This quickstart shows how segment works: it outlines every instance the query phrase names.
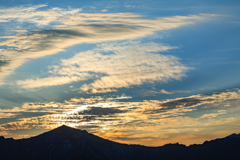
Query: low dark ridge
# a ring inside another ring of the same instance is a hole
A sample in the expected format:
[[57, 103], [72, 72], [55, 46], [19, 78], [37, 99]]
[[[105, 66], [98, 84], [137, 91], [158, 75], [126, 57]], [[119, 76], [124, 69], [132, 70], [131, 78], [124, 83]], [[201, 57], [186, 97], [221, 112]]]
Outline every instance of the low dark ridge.
[[92, 159], [101, 160], [159, 160], [204, 160], [213, 160], [217, 159], [220, 160], [239, 159], [240, 155], [240, 134], [233, 134], [224, 138], [207, 141], [200, 145], [193, 145], [187, 146], [180, 144], [169, 144], [159, 147], [148, 147], [137, 145], [130, 145], [117, 143], [109, 140], [104, 139], [87, 132], [88, 131], [77, 129], [64, 125], [32, 138], [17, 140], [10, 138], [5, 139], [2, 135], [0, 138], [0, 159], [3, 160], [50, 160], [66, 160], [64, 159], [73, 160], [94, 160]]

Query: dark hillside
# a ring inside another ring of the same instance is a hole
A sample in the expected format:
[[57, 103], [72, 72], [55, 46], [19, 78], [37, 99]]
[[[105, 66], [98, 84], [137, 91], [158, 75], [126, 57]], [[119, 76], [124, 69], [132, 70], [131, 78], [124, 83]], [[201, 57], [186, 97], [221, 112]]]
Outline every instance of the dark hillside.
[[14, 160], [18, 159], [25, 160], [49, 160], [74, 159], [89, 160], [93, 159], [100, 160], [136, 160], [141, 160], [157, 159], [161, 160], [178, 159], [189, 159], [200, 160], [205, 159], [239, 159], [240, 155], [240, 135], [234, 134], [222, 139], [218, 139], [204, 142], [202, 145], [192, 145], [188, 147], [180, 144], [168, 144], [161, 147], [148, 147], [137, 145], [132, 145], [122, 144], [104, 139], [84, 131], [64, 126], [62, 126], [53, 130], [31, 138], [18, 140], [10, 139], [5, 139], [4, 137], [0, 137], [0, 160]]

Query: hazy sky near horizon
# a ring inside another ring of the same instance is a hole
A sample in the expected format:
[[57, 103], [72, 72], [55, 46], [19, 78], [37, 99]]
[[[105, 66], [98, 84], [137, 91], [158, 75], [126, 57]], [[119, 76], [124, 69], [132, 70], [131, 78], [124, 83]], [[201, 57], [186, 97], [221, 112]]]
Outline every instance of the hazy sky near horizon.
[[200, 1], [190, 0], [150, 1], [138, 0], [109, 1], [101, 0], [77, 1], [53, 0], [49, 1], [41, 0], [2, 0], [0, 6], [0, 135], [7, 137], [24, 138], [36, 135], [64, 124], [72, 127], [79, 128], [108, 139], [123, 143], [156, 146], [177, 142], [185, 144], [201, 143], [207, 140], [223, 137], [233, 133], [240, 133], [240, 49], [240, 1], [234, 0], [204, 0]]

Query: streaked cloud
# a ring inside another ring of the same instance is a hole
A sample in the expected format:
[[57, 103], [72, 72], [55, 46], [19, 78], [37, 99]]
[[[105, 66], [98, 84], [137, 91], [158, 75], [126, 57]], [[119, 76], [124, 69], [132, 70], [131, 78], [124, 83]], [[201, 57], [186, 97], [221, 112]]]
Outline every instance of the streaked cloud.
[[184, 93], [189, 93], [193, 91], [185, 90], [174, 90], [168, 91], [164, 89], [160, 89], [162, 90], [142, 90], [142, 91], [141, 95], [146, 96], [151, 96], [159, 94], [169, 94]]
[[107, 9], [103, 9], [103, 10], [100, 11], [102, 12], [108, 12], [108, 10]]
[[45, 108], [63, 108], [63, 104], [54, 102], [46, 102], [42, 103], [38, 102], [30, 103], [27, 102], [23, 104], [22, 107], [24, 109], [30, 109]]
[[10, 113], [0, 113], [0, 118], [10, 118], [15, 117], [16, 114]]
[[39, 10], [37, 9], [45, 7], [48, 5], [44, 4], [38, 4], [40, 5], [28, 6], [24, 6], [9, 8], [4, 8], [0, 9], [0, 22], [10, 22], [12, 21], [33, 23], [37, 25], [47, 25], [52, 22], [57, 21], [59, 21], [66, 18], [70, 15], [72, 15], [81, 11], [83, 10], [81, 8], [77, 9], [71, 9], [67, 10], [60, 8], [56, 7], [43, 11], [45, 10]]
[[200, 117], [201, 118], [213, 118], [218, 116], [219, 115], [228, 113], [225, 111], [227, 110], [219, 110], [218, 112], [214, 113], [205, 114]]
[[160, 106], [162, 106], [155, 109], [148, 109], [144, 111], [145, 113], [150, 114], [155, 114], [162, 113], [166, 112], [170, 110], [175, 110], [177, 111], [183, 109], [189, 109], [194, 108], [198, 106], [205, 105], [205, 108], [216, 107], [223, 102], [228, 102], [228, 100], [238, 100], [238, 99], [240, 95], [240, 90], [235, 90], [237, 91], [221, 92], [211, 93], [207, 94], [203, 94], [195, 95], [184, 98], [179, 98], [172, 100], [167, 100], [163, 102], [152, 101], [154, 102]]
[[72, 77], [66, 76], [55, 76], [49, 77], [42, 79], [36, 78], [38, 79], [29, 79], [22, 81], [18, 81], [17, 84], [21, 86], [23, 88], [36, 88], [43, 87], [54, 86], [66, 84], [73, 82], [81, 81], [89, 79], [93, 77], [92, 75], [85, 73], [84, 73], [80, 76], [70, 76]]
[[67, 104], [91, 104], [104, 103], [111, 102], [115, 102], [119, 100], [129, 99], [133, 98], [131, 96], [127, 96], [123, 94], [124, 95], [112, 97], [101, 97], [101, 96], [86, 98], [81, 97], [79, 98], [72, 98], [69, 100], [68, 100], [63, 101]]
[[9, 109], [0, 109], [0, 113], [4, 113], [9, 112], [9, 113], [13, 112], [17, 112], [26, 111], [22, 108], [16, 107]]
[[[97, 48], [83, 52], [78, 53], [70, 59], [62, 59], [59, 66], [52, 66], [52, 70], [48, 71], [53, 75], [51, 77], [34, 79], [29, 79], [16, 83], [23, 88], [32, 88], [43, 87], [66, 84], [76, 81], [81, 81], [91, 79], [95, 82], [88, 84], [84, 84], [79, 90], [80, 92], [95, 93], [100, 93], [116, 91], [116, 89], [124, 87], [127, 88], [133, 85], [140, 85], [146, 82], [153, 82], [155, 81], [166, 82], [173, 79], [180, 80], [190, 68], [180, 63], [177, 57], [159, 54], [158, 52], [165, 52], [171, 49], [175, 49], [176, 47], [154, 43], [149, 43], [143, 44], [135, 42], [129, 44], [109, 43], [99, 44]], [[60, 79], [64, 78], [64, 80]]]
[[[147, 36], [152, 34], [156, 31], [168, 30], [210, 19], [213, 15], [207, 14], [183, 16], [165, 17], [154, 19], [146, 19], [138, 15], [130, 13], [79, 13], [82, 9], [72, 9], [66, 10], [59, 8], [53, 8], [46, 10], [38, 10], [39, 8], [47, 6], [45, 5], [35, 5], [37, 6], [25, 7], [19, 7], [3, 9], [0, 11], [3, 13], [0, 17], [1, 21], [12, 21], [32, 23], [36, 25], [51, 25], [50, 29], [41, 29], [24, 32], [20, 32], [15, 35], [0, 37], [4, 40], [0, 41], [0, 46], [4, 46], [9, 48], [1, 48], [1, 60], [0, 85], [6, 84], [5, 83], [4, 79], [29, 60], [38, 58], [59, 53], [66, 48], [77, 44], [90, 43], [99, 43], [113, 41], [134, 39]], [[61, 77], [62, 81], [78, 81], [73, 77], [69, 78]], [[33, 88], [38, 86], [26, 86], [20, 82], [25, 88]], [[58, 85], [61, 85], [61, 82], [54, 80]], [[108, 89], [101, 91], [104, 92], [109, 91], [109, 87]], [[49, 79], [53, 80], [55, 78], [50, 76]], [[52, 25], [51, 22], [55, 22]]]
[[107, 98], [99, 97], [84, 98], [80, 97], [82, 98], [73, 98], [69, 100], [65, 100], [65, 103], [68, 104], [91, 104], [102, 103], [107, 101]]

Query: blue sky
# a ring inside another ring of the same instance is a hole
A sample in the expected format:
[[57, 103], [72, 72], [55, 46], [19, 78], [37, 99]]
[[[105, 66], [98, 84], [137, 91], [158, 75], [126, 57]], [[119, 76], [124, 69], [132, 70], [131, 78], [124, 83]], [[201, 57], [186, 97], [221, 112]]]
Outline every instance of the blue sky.
[[88, 131], [105, 138], [124, 143], [132, 143], [155, 146], [179, 142], [184, 144], [201, 143], [206, 140], [224, 136], [239, 131], [240, 77], [239, 73], [240, 65], [240, 40], [240, 14], [238, 1], [190, 1], [186, 0], [178, 1], [87, 1], [16, 1], [1, 2], [0, 11], [0, 107], [0, 134], [7, 137], [19, 138], [32, 136], [54, 128], [63, 124]]

